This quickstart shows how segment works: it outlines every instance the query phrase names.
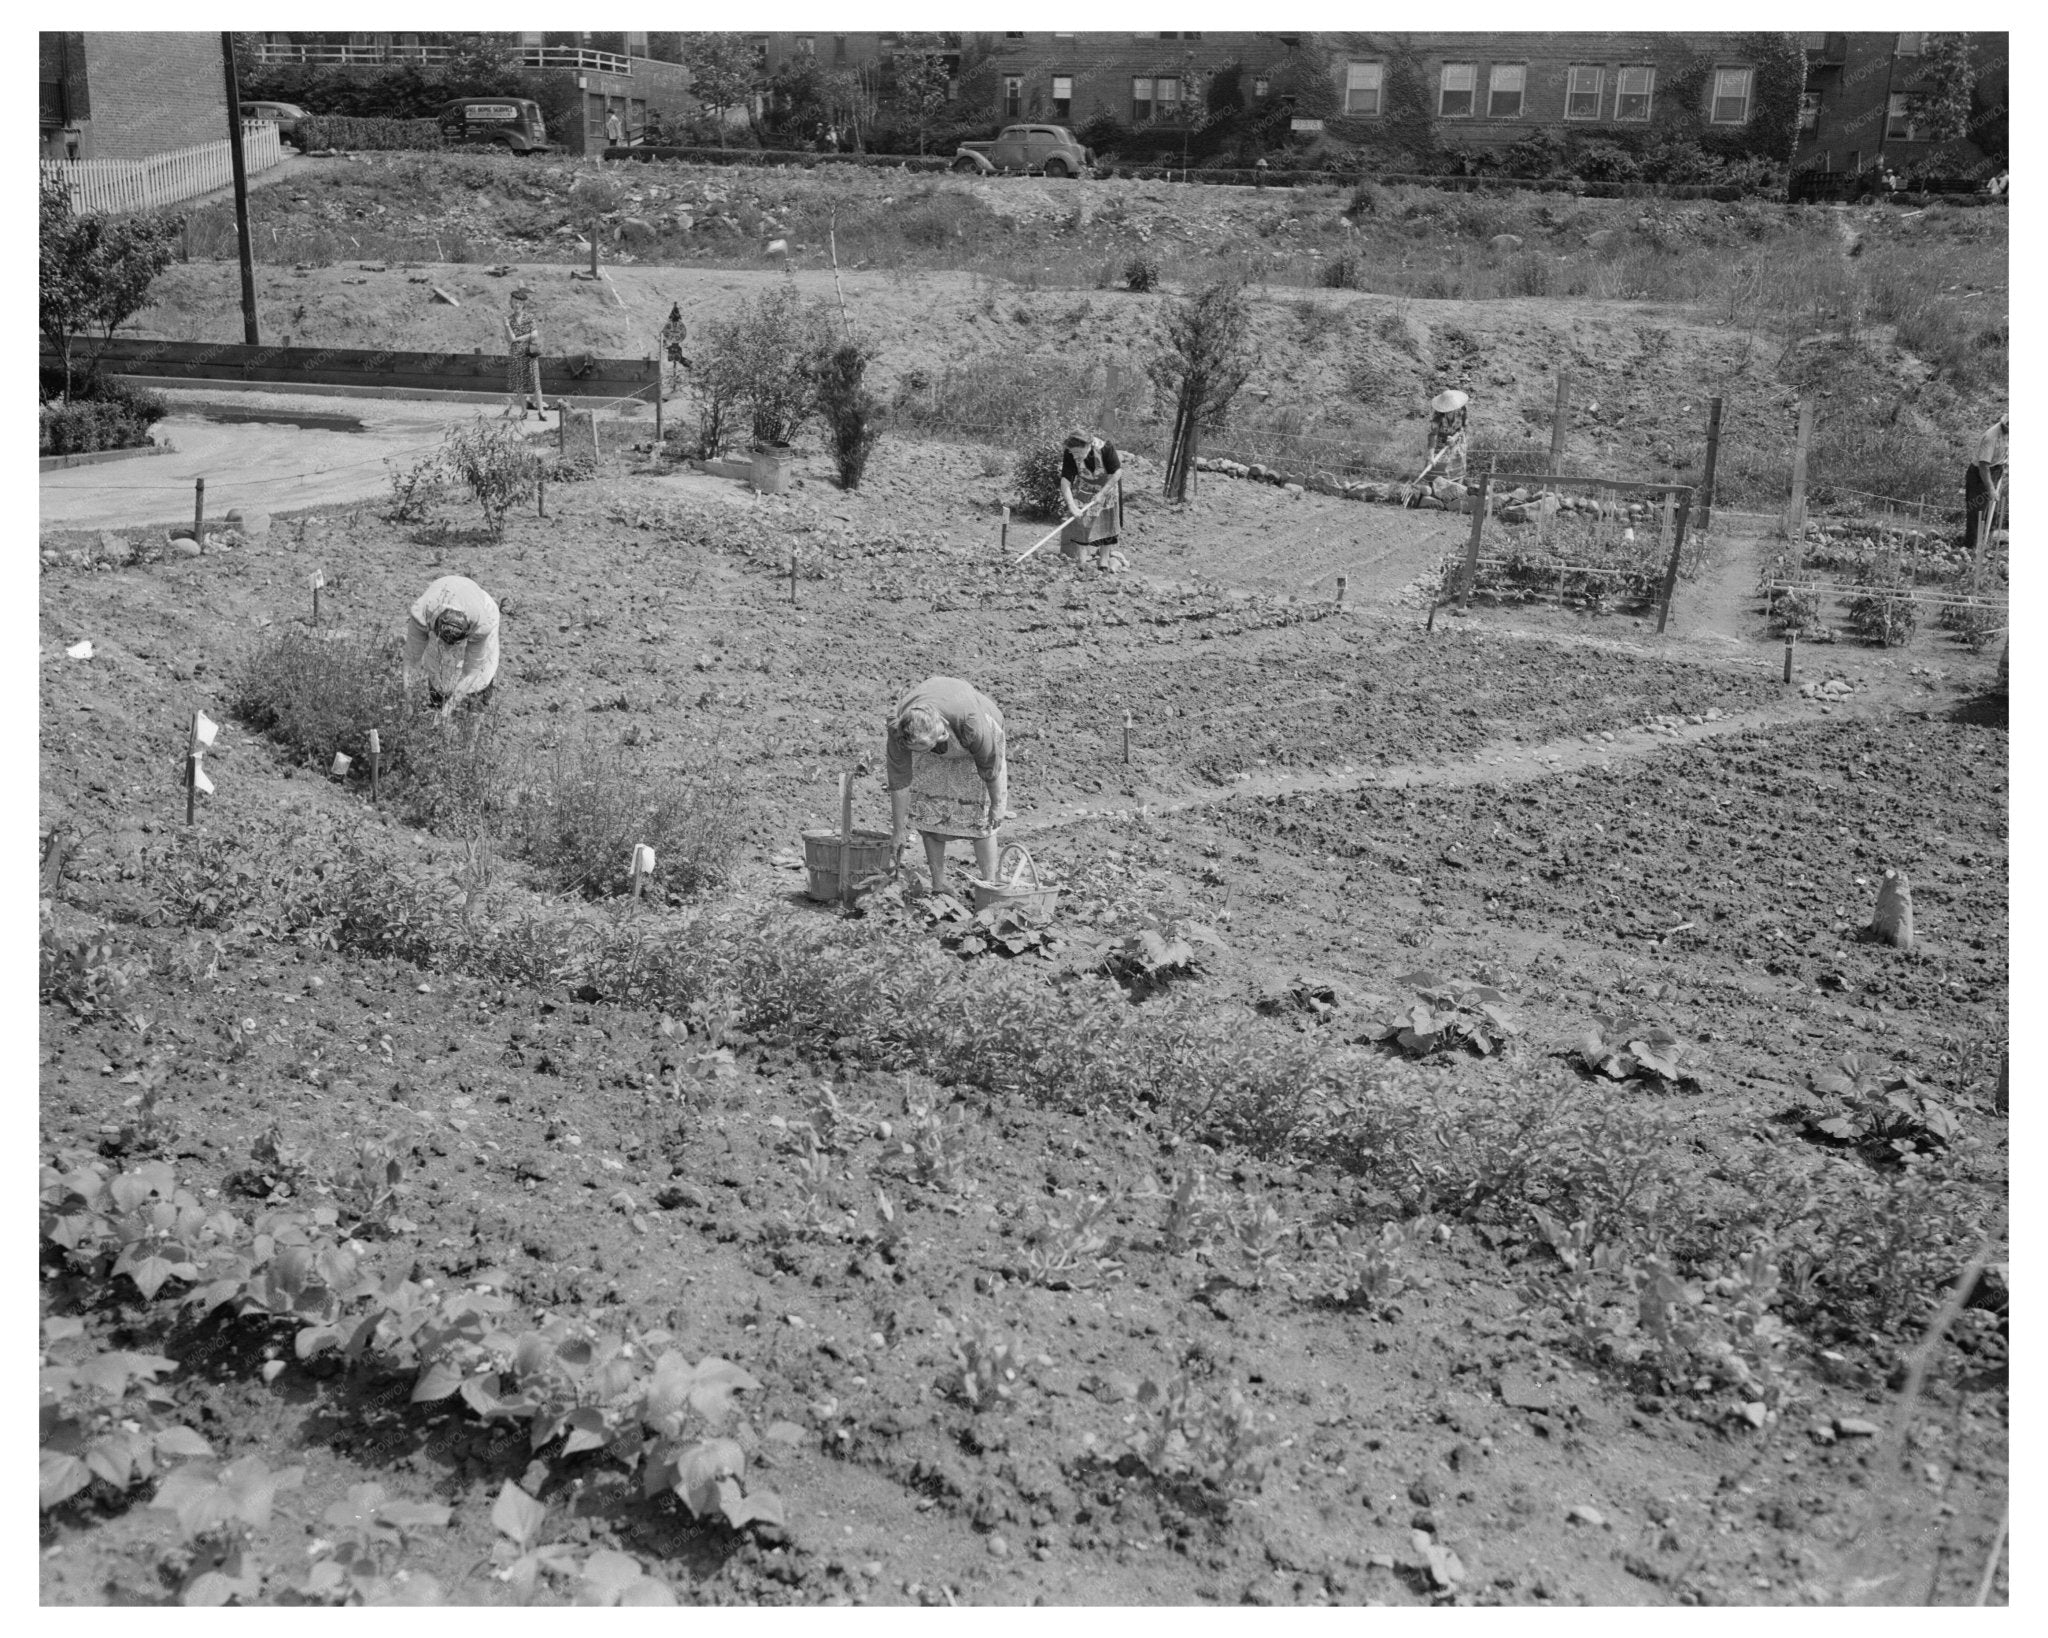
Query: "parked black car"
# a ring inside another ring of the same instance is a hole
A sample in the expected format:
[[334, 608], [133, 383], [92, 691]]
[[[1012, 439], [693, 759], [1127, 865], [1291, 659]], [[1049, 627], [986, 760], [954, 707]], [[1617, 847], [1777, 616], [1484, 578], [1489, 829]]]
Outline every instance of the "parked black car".
[[240, 103], [240, 116], [246, 121], [266, 121], [278, 125], [281, 140], [303, 151], [305, 145], [302, 131], [307, 112], [299, 106], [283, 102], [259, 100]]

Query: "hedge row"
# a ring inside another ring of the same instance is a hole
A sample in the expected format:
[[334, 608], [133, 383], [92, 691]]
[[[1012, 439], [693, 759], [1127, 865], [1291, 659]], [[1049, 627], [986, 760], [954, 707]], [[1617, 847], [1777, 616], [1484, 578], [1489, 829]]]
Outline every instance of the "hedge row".
[[952, 156], [824, 153], [813, 151], [661, 145], [606, 148], [602, 156], [607, 159], [659, 160], [733, 166], [797, 166], [811, 169], [823, 165], [852, 165], [939, 173], [951, 168]]
[[374, 150], [437, 149], [444, 145], [439, 127], [435, 120], [319, 115], [307, 115], [299, 127], [298, 140], [308, 150], [338, 149], [355, 151]]

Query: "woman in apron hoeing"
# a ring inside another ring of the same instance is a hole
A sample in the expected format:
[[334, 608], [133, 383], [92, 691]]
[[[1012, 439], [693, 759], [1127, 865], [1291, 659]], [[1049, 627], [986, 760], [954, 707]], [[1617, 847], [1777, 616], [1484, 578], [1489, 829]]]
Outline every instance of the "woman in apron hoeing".
[[887, 786], [892, 798], [892, 861], [899, 866], [908, 826], [922, 833], [933, 892], [945, 891], [945, 851], [951, 838], [971, 840], [980, 879], [994, 880], [996, 867], [996, 831], [1007, 811], [1007, 775], [1004, 727], [996, 704], [960, 679], [934, 676], [915, 686], [898, 701], [887, 722]]
[[1121, 460], [1113, 443], [1099, 436], [1093, 438], [1077, 428], [1066, 438], [1062, 453], [1060, 495], [1070, 523], [1062, 538], [1062, 555], [1078, 560], [1092, 549], [1097, 566], [1105, 566], [1120, 537], [1121, 507], [1120, 487], [1084, 518], [1080, 515], [1106, 488], [1117, 486]]

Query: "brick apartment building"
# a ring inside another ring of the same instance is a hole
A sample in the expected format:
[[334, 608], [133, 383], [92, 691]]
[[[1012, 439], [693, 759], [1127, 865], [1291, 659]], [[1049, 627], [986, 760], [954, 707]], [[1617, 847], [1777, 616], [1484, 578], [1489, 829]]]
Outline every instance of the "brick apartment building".
[[1987, 176], [2005, 166], [2009, 36], [2001, 32], [1970, 35], [1970, 55], [1976, 77], [1970, 135], [1956, 141], [1936, 142], [1914, 125], [1910, 97], [1928, 84], [1924, 70], [1925, 33], [1829, 33], [1802, 35], [1808, 63], [1794, 171], [1848, 176], [1885, 167], [1901, 175], [1927, 173], [1958, 178]]
[[45, 159], [136, 160], [227, 139], [225, 68], [219, 34], [192, 32], [39, 33], [39, 96], [40, 156]]

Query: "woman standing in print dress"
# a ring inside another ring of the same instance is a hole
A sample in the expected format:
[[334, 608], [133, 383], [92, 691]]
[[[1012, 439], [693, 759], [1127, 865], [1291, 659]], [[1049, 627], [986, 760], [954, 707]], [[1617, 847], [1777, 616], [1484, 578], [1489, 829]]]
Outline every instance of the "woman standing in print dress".
[[889, 716], [886, 735], [887, 785], [892, 801], [892, 859], [899, 864], [908, 826], [922, 834], [933, 892], [945, 892], [945, 853], [948, 842], [956, 838], [971, 841], [980, 879], [993, 880], [997, 863], [996, 832], [1007, 811], [1006, 745], [1001, 713], [993, 702], [962, 680], [936, 675], [913, 687], [899, 700]]
[[507, 389], [509, 401], [503, 415], [509, 418], [517, 408], [522, 424], [529, 409], [545, 418], [546, 407], [540, 378], [541, 322], [537, 309], [531, 305], [532, 291], [523, 287], [512, 290], [510, 308], [505, 320], [508, 343]]

